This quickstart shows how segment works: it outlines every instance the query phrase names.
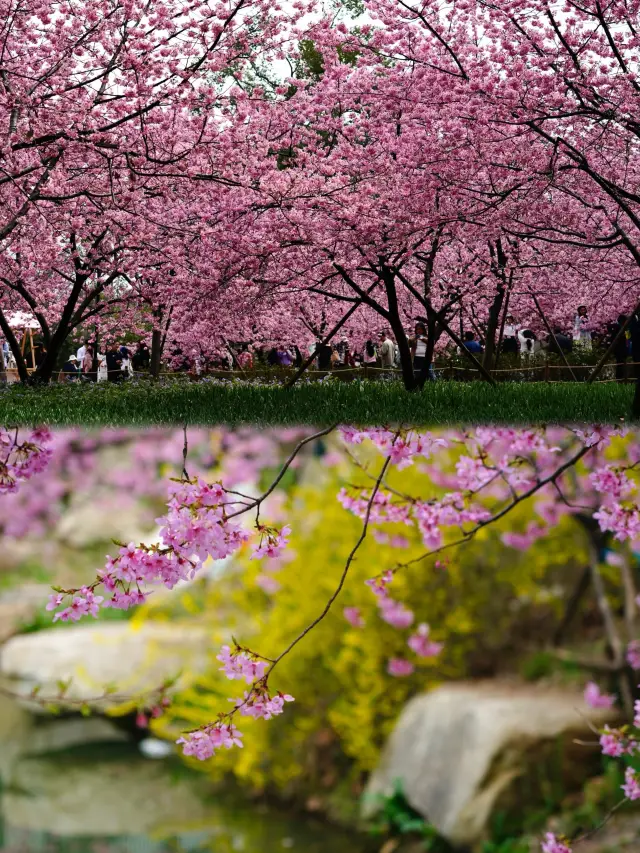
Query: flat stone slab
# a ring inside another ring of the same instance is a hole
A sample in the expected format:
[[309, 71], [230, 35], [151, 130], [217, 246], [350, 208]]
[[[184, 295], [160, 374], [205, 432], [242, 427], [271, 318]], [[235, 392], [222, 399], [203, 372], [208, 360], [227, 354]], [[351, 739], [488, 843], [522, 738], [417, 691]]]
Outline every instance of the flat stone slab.
[[[101, 695], [108, 685], [115, 685], [119, 695], [133, 695], [159, 687], [167, 679], [183, 671], [191, 676], [205, 671], [209, 659], [208, 650], [214, 648], [207, 630], [191, 624], [148, 622], [141, 626], [128, 622], [115, 623], [84, 624], [11, 637], [0, 649], [0, 678], [22, 697], [27, 697], [34, 687], [40, 686], [40, 697], [56, 696], [58, 682], [73, 679], [66, 696], [76, 699], [91, 699]], [[115, 703], [108, 699], [101, 702], [105, 707]], [[29, 702], [30, 709], [37, 710], [37, 703]]]

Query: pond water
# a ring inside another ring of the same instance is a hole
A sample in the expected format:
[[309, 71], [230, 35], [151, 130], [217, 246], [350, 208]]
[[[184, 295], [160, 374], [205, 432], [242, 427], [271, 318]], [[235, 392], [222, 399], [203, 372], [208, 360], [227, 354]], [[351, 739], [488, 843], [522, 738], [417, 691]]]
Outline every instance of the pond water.
[[13, 701], [0, 695], [0, 853], [182, 853], [233, 853], [285, 853], [289, 850], [317, 853], [363, 853], [363, 842], [326, 824], [291, 815], [270, 807], [252, 805], [236, 795], [214, 793], [204, 776], [188, 769], [175, 757], [160, 760], [143, 757], [138, 746], [106, 720], [95, 718], [46, 719], [28, 714]]

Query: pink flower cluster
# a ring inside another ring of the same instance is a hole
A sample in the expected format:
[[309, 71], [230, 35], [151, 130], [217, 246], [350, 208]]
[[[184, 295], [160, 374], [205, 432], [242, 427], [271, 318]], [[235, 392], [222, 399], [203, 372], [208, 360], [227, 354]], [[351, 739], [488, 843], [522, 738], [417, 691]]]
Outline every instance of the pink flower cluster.
[[636, 671], [640, 671], [640, 640], [630, 641], [627, 648], [626, 659], [631, 668]]
[[360, 612], [360, 608], [356, 607], [344, 607], [343, 614], [346, 620], [354, 627], [361, 628], [365, 626], [365, 621]]
[[[228, 514], [229, 505], [225, 491], [219, 483], [210, 484], [198, 479], [171, 484], [169, 492], [168, 513], [157, 521], [160, 527], [159, 538], [160, 544], [151, 546], [130, 544], [121, 546], [116, 557], [108, 557], [104, 569], [99, 570], [95, 584], [80, 590], [56, 590], [57, 595], [50, 597], [48, 610], [61, 606], [68, 596], [72, 602], [63, 610], [55, 615], [54, 619], [76, 620], [87, 614], [96, 616], [100, 605], [124, 610], [144, 602], [148, 594], [148, 587], [159, 584], [171, 589], [179, 582], [191, 580], [207, 559], [219, 560], [229, 556], [239, 549], [252, 535]], [[256, 558], [278, 556], [289, 541], [290, 528], [286, 526], [279, 531], [273, 528], [260, 528], [261, 542], [252, 555]], [[93, 590], [101, 584], [108, 596], [93, 596]]]
[[291, 702], [295, 701], [293, 696], [279, 692], [272, 697], [265, 688], [254, 688], [253, 690], [245, 693], [243, 699], [230, 699], [234, 704], [241, 716], [247, 716], [256, 719], [262, 718], [267, 720], [282, 713], [285, 702]]
[[[382, 486], [375, 496], [370, 514], [371, 524], [396, 523], [416, 526], [426, 547], [432, 551], [443, 548], [445, 528], [456, 528], [466, 535], [489, 522], [493, 516], [487, 508], [472, 504], [479, 492], [492, 499], [512, 501], [521, 499], [524, 493], [537, 490], [538, 498], [537, 510], [546, 524], [531, 522], [524, 533], [508, 532], [503, 535], [504, 543], [524, 551], [547, 532], [563, 514], [574, 512], [571, 503], [564, 501], [557, 481], [555, 488], [542, 485], [560, 463], [558, 456], [576, 450], [576, 438], [586, 452], [581, 454], [583, 461], [590, 469], [585, 482], [598, 502], [593, 513], [602, 531], [613, 533], [618, 540], [640, 541], [640, 509], [627, 499], [636, 489], [624, 466], [600, 463], [588, 454], [591, 449], [601, 451], [609, 445], [613, 437], [625, 435], [624, 429], [598, 427], [591, 430], [526, 430], [480, 427], [470, 433], [453, 433], [446, 439], [434, 439], [429, 433], [421, 434], [414, 431], [391, 431], [385, 428], [364, 430], [342, 428], [342, 437], [347, 444], [356, 445], [369, 440], [398, 467], [405, 467], [418, 453], [429, 458], [436, 446], [460, 446], [464, 449], [454, 466], [455, 474], [446, 474], [439, 469], [429, 470], [433, 481], [449, 489], [442, 498], [424, 500], [413, 498], [405, 500]], [[370, 495], [366, 490], [354, 495], [344, 488], [338, 496], [343, 506], [362, 519], [366, 516]]]
[[501, 538], [504, 544], [512, 548], [523, 551], [528, 550], [534, 542], [541, 538], [548, 532], [548, 528], [534, 522], [531, 522], [524, 533], [510, 532], [504, 533]]
[[216, 659], [224, 664], [219, 670], [224, 672], [228, 679], [232, 680], [237, 679], [244, 679], [247, 683], [251, 684], [255, 681], [263, 678], [268, 667], [268, 662], [259, 659], [237, 648], [233, 652], [228, 645], [224, 645]]
[[613, 533], [615, 538], [620, 541], [630, 540], [635, 541], [640, 540], [640, 511], [636, 505], [626, 506], [614, 501], [608, 506], [603, 506], [597, 511], [593, 513], [593, 517], [597, 520], [602, 531]]
[[409, 627], [414, 621], [414, 612], [400, 602], [394, 600], [387, 596], [378, 596], [378, 602], [381, 618], [386, 622], [396, 628], [401, 629]]
[[286, 525], [280, 530], [265, 528], [261, 531], [261, 539], [259, 545], [254, 549], [251, 559], [259, 559], [268, 557], [273, 559], [279, 557], [284, 549], [289, 543], [289, 538], [291, 531], [290, 526]]
[[443, 643], [435, 642], [429, 639], [430, 629], [426, 623], [421, 623], [414, 634], [409, 638], [408, 643], [409, 648], [418, 656], [424, 658], [429, 658], [437, 656], [441, 652], [444, 647]]
[[175, 742], [183, 746], [183, 753], [187, 756], [194, 757], [202, 761], [209, 759], [215, 754], [216, 749], [225, 748], [229, 749], [235, 746], [242, 747], [242, 735], [232, 723], [226, 724], [219, 723], [188, 733]]
[[469, 523], [476, 525], [489, 519], [490, 515], [489, 511], [481, 507], [473, 507], [468, 504], [468, 500], [462, 493], [454, 492], [447, 494], [441, 501], [425, 502], [416, 502], [412, 510], [412, 514], [422, 535], [422, 539], [425, 546], [434, 550], [440, 548], [443, 543], [443, 527], [451, 527], [462, 528], [464, 524]]
[[354, 427], [342, 426], [339, 431], [345, 444], [357, 445], [368, 439], [400, 470], [413, 464], [413, 457], [417, 456], [428, 458], [432, 455], [435, 449], [448, 446], [445, 438], [436, 438], [429, 433], [419, 433], [415, 431], [408, 431], [406, 435], [400, 436], [396, 432], [383, 427], [360, 430]]
[[52, 452], [50, 445], [53, 439], [50, 432], [45, 426], [32, 431], [29, 439], [20, 442], [16, 433], [12, 434], [5, 429], [0, 429], [0, 494], [12, 493], [17, 491], [21, 482], [27, 481], [37, 474], [41, 473], [47, 466], [51, 458]]
[[[95, 618], [97, 617], [100, 605], [104, 600], [102, 596], [96, 596], [90, 588], [85, 586], [80, 589], [78, 594], [73, 596], [71, 604], [63, 610], [59, 611], [54, 614], [53, 621], [79, 621], [83, 616], [90, 615]], [[45, 608], [48, 611], [56, 610], [62, 602], [64, 597], [62, 593], [55, 593], [49, 596], [49, 601]]]
[[405, 659], [399, 658], [390, 658], [387, 664], [387, 672], [394, 677], [402, 677], [410, 675], [414, 672], [415, 668], [411, 662]]
[[621, 730], [612, 729], [607, 725], [605, 725], [600, 737], [600, 743], [603, 754], [612, 757], [620, 757], [624, 755], [631, 755], [635, 753], [638, 747], [638, 742], [630, 738]]
[[632, 801], [640, 799], [640, 773], [632, 768], [627, 766], [625, 773], [625, 783], [621, 786], [626, 798]]
[[[413, 623], [415, 616], [414, 612], [401, 603], [389, 597], [388, 587], [393, 579], [393, 572], [387, 570], [381, 575], [365, 582], [375, 595], [381, 618], [386, 622], [396, 628], [403, 629], [410, 627]], [[429, 626], [425, 623], [421, 623], [414, 634], [407, 639], [407, 646], [420, 658], [431, 658], [436, 656], [443, 650], [443, 644], [432, 641], [429, 637], [430, 631]], [[387, 672], [395, 677], [401, 677], [411, 675], [415, 669], [414, 663], [403, 658], [393, 657], [387, 661]], [[361, 627], [364, 623], [358, 608], [345, 608], [345, 617], [354, 625]]]
[[585, 701], [590, 707], [597, 708], [611, 708], [615, 702], [615, 696], [601, 693], [600, 689], [597, 684], [593, 682], [589, 682], [585, 688], [584, 695]]

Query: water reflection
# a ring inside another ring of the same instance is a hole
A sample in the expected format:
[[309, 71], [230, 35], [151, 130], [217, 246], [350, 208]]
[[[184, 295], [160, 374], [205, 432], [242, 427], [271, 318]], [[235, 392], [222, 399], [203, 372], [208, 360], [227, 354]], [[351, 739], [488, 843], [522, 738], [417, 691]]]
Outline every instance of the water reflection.
[[136, 745], [106, 720], [74, 718], [59, 720], [36, 718], [0, 695], [0, 853], [177, 853], [184, 851], [219, 853], [284, 853], [288, 850], [310, 853], [362, 853], [355, 839], [323, 824], [287, 816], [273, 809], [256, 808], [228, 796], [212, 795], [205, 778], [186, 769], [177, 759], [153, 760], [143, 758]]

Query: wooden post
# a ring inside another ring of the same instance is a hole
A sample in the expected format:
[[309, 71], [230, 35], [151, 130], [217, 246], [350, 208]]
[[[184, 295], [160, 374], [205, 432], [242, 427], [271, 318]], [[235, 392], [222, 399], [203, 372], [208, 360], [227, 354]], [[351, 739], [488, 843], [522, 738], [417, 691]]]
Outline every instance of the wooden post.
[[531, 296], [547, 330], [556, 346], [557, 350], [569, 371], [573, 380], [578, 381], [572, 369], [565, 356], [563, 351], [559, 345], [555, 335], [545, 315], [535, 294], [531, 290], [530, 293]]

